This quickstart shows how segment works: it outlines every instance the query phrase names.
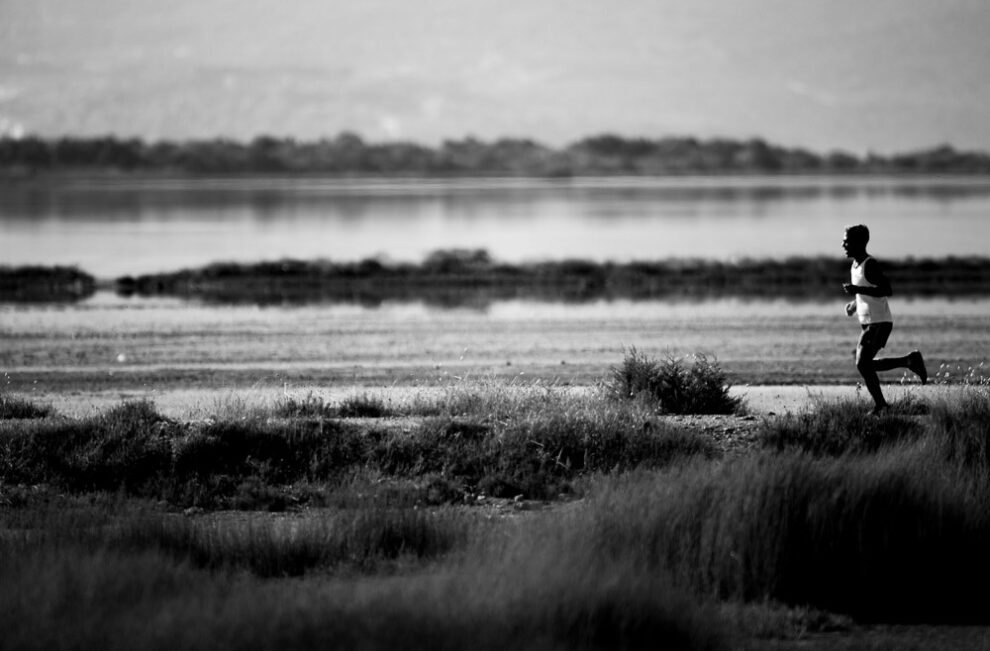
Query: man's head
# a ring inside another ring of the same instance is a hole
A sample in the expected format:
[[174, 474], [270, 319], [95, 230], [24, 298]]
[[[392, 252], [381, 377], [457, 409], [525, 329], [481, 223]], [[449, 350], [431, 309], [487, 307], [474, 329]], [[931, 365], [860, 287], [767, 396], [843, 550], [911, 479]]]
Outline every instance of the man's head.
[[842, 243], [843, 249], [847, 256], [855, 258], [859, 255], [864, 254], [869, 240], [869, 229], [864, 225], [860, 224], [858, 225], [850, 226], [845, 229], [845, 236]]

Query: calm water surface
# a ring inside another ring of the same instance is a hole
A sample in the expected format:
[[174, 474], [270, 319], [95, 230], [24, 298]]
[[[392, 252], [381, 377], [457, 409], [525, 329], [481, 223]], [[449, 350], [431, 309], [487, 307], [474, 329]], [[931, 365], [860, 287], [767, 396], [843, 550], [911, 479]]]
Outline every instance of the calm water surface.
[[990, 179], [904, 179], [764, 178], [732, 178], [513, 180], [332, 180], [310, 178], [190, 179], [118, 179], [3, 182], [0, 186], [0, 264], [74, 264], [99, 277], [173, 270], [220, 261], [251, 262], [283, 258], [353, 260], [373, 257], [416, 262], [433, 250], [457, 247], [485, 248], [498, 260], [512, 262], [574, 258], [621, 261], [687, 257], [723, 259], [801, 255], [838, 255], [843, 225], [864, 222], [874, 231], [873, 253], [888, 257], [964, 255], [990, 255]]

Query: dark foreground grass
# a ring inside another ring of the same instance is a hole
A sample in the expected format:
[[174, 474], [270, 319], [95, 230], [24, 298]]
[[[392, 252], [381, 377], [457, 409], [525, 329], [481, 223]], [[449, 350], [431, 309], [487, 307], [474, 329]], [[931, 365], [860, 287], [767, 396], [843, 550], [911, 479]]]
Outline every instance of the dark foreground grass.
[[471, 540], [487, 531], [487, 521], [470, 511], [436, 510], [372, 506], [340, 509], [328, 509], [278, 516], [259, 513], [201, 513], [189, 516], [163, 513], [145, 506], [139, 509], [115, 496], [102, 497], [102, 506], [90, 499], [46, 496], [40, 493], [30, 497], [21, 508], [8, 510], [3, 542], [7, 553], [14, 557], [37, 548], [103, 549], [123, 554], [153, 552], [197, 568], [218, 571], [246, 571], [258, 577], [291, 577], [316, 572], [334, 575], [361, 573], [388, 573], [423, 564], [465, 548]]
[[[208, 574], [171, 563], [154, 553], [123, 555], [107, 552], [34, 557], [6, 576], [0, 623], [4, 628], [6, 648], [19, 649], [327, 649], [644, 649], [728, 649], [723, 632], [703, 609], [662, 582], [627, 571], [604, 573], [588, 567], [580, 580], [568, 574], [524, 574], [520, 569], [500, 568], [356, 581], [261, 581], [255, 578]], [[509, 569], [508, 582], [492, 589], [490, 572]], [[10, 599], [14, 589], [20, 589], [19, 599]]]
[[[865, 622], [990, 624], [983, 595], [990, 580], [990, 476], [986, 462], [988, 393], [978, 390], [959, 399], [935, 401], [929, 420], [906, 428], [897, 414], [870, 422], [859, 417], [852, 402], [825, 405], [798, 418], [768, 426], [766, 434], [774, 447], [720, 464], [699, 464], [658, 474], [628, 476], [616, 480], [596, 498], [594, 526], [583, 527], [610, 554], [636, 553], [645, 566], [663, 568], [700, 595], [750, 602], [773, 601], [851, 615]], [[845, 450], [822, 441], [837, 422], [846, 422]], [[793, 437], [787, 445], [778, 449], [782, 431]], [[887, 428], [888, 440], [877, 443], [884, 435], [875, 428]]]
[[947, 456], [953, 461], [960, 464], [973, 473], [990, 476], [990, 398], [990, 387], [984, 386], [979, 389], [973, 389], [963, 393], [957, 401], [951, 402], [945, 400], [937, 401], [932, 410], [932, 429], [941, 435], [943, 448]]
[[[0, 538], [0, 623], [6, 648], [61, 648], [196, 649], [200, 648], [527, 649], [634, 648], [725, 649], [725, 631], [713, 621], [714, 609], [700, 605], [661, 574], [643, 574], [620, 558], [605, 563], [584, 548], [572, 548], [568, 557], [559, 556], [560, 547], [518, 537], [508, 522], [499, 530], [482, 518], [464, 514], [424, 515], [414, 528], [402, 527], [405, 549], [426, 530], [455, 530], [453, 550], [441, 564], [422, 565], [434, 557], [435, 543], [413, 558], [413, 569], [397, 574], [379, 564], [352, 566], [364, 576], [346, 577], [308, 574], [293, 580], [259, 578], [274, 575], [265, 564], [241, 562], [244, 557], [307, 556], [298, 539], [308, 540], [311, 548], [333, 547], [335, 524], [315, 523], [303, 526], [304, 533], [285, 527], [279, 537], [258, 523], [204, 530], [198, 519], [175, 526], [175, 520], [150, 521], [140, 516], [62, 510], [49, 519], [23, 517]], [[370, 516], [374, 523], [359, 525], [347, 515], [340, 522], [353, 540], [353, 551], [378, 549], [382, 559], [392, 559], [392, 551], [374, 542], [412, 513], [382, 512]]]
[[645, 563], [670, 570], [682, 584], [716, 598], [758, 602], [768, 600], [848, 614], [863, 622], [989, 622], [982, 600], [971, 596], [982, 593], [990, 576], [990, 566], [985, 553], [990, 537], [985, 490], [975, 496], [966, 484], [944, 476], [942, 467], [932, 467], [927, 450], [906, 448], [871, 459], [814, 459], [804, 454], [760, 455], [733, 462], [708, 472], [679, 473], [645, 485], [625, 486], [601, 505], [598, 536], [609, 549], [641, 549]]

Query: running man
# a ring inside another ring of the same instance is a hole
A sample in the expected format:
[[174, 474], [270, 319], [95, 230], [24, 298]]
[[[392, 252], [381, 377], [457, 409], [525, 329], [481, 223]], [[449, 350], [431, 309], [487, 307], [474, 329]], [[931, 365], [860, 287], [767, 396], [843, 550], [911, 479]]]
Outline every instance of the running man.
[[922, 355], [917, 349], [905, 356], [874, 359], [885, 346], [893, 326], [892, 316], [888, 303], [888, 297], [892, 295], [891, 285], [876, 260], [868, 255], [866, 248], [869, 238], [869, 229], [864, 225], [854, 225], [846, 228], [842, 244], [845, 255], [853, 260], [851, 267], [851, 282], [843, 285], [845, 292], [855, 298], [846, 305], [846, 315], [857, 314], [862, 330], [855, 353], [856, 366], [864, 381], [866, 387], [875, 403], [874, 415], [889, 407], [882, 393], [877, 372], [901, 368], [906, 368], [918, 375], [922, 384], [927, 383], [927, 372]]

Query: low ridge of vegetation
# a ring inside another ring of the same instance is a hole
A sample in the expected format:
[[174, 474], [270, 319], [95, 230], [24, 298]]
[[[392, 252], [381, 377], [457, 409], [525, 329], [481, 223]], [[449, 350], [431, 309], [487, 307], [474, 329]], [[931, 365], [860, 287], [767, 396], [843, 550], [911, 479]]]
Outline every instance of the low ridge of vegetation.
[[56, 266], [22, 266], [14, 267], [0, 265], [0, 301], [19, 303], [48, 302], [68, 302], [81, 300], [93, 295], [96, 290], [96, 282], [93, 276], [74, 267]]
[[[321, 495], [356, 476], [374, 476], [420, 482], [420, 499], [433, 503], [462, 501], [465, 495], [479, 493], [500, 497], [552, 498], [572, 491], [574, 482], [587, 474], [636, 467], [660, 467], [690, 455], [715, 456], [714, 445], [679, 426], [661, 421], [648, 407], [629, 408], [595, 396], [573, 396], [558, 388], [537, 386], [518, 391], [480, 387], [453, 391], [439, 399], [418, 401], [400, 408], [388, 408], [378, 400], [353, 398], [331, 406], [314, 397], [282, 400], [268, 413], [262, 411], [237, 419], [182, 423], [161, 416], [149, 401], [128, 402], [97, 416], [81, 419], [51, 419], [22, 422], [4, 428], [5, 445], [0, 451], [0, 481], [23, 485], [46, 484], [73, 492], [120, 491], [127, 495], [162, 500], [181, 506], [285, 509], [290, 504], [322, 500]], [[379, 420], [383, 417], [408, 416], [416, 420]], [[355, 422], [355, 418], [375, 418], [371, 423]]]
[[[267, 304], [329, 302], [379, 304], [385, 301], [422, 301], [439, 306], [483, 305], [499, 300], [526, 299], [577, 302], [604, 299], [708, 298], [725, 296], [818, 299], [835, 297], [835, 280], [847, 272], [848, 262], [837, 258], [818, 257], [777, 260], [743, 260], [732, 262], [676, 259], [622, 263], [569, 260], [511, 264], [494, 261], [486, 250], [454, 249], [433, 251], [422, 263], [390, 262], [369, 259], [357, 262], [309, 261], [288, 259], [251, 264], [219, 262], [199, 268], [116, 278], [116, 291], [123, 296], [173, 296], [224, 304]], [[899, 296], [984, 296], [990, 286], [990, 259], [980, 257], [884, 260], [886, 272], [896, 280]], [[75, 267], [0, 267], [0, 302], [76, 301], [86, 298], [96, 292], [96, 279]]]
[[[553, 301], [583, 301], [607, 298], [643, 299], [723, 296], [813, 298], [835, 297], [837, 279], [848, 273], [848, 261], [826, 257], [727, 262], [696, 260], [668, 260], [619, 263], [569, 260], [510, 265], [494, 261], [486, 250], [453, 250], [435, 251], [420, 264], [386, 263], [372, 259], [351, 263], [285, 260], [254, 264], [218, 263], [197, 269], [116, 279], [118, 292], [143, 296], [168, 295], [224, 303], [286, 303], [314, 301], [362, 302], [375, 305], [387, 300], [422, 300], [435, 305], [480, 305], [496, 300], [526, 298]], [[990, 285], [990, 259], [980, 258], [884, 260], [886, 271], [896, 282], [900, 296], [951, 295], [955, 296], [984, 295]]]

